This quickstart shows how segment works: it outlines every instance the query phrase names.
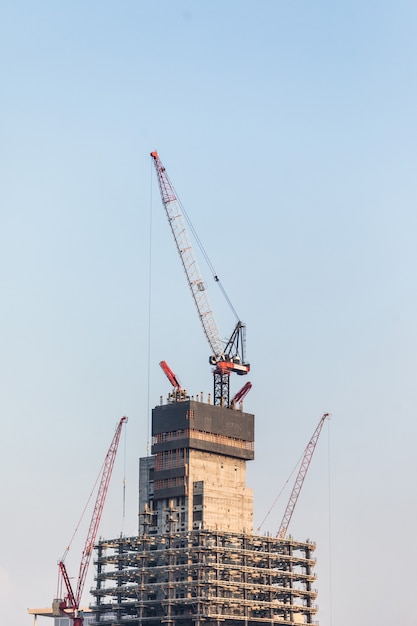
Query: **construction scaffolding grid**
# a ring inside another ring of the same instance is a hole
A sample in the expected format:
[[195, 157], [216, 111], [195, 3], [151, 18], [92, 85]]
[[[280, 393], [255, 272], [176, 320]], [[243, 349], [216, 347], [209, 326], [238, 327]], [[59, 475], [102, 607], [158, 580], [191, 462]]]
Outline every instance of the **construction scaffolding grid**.
[[91, 607], [96, 616], [94, 624], [145, 626], [165, 623], [177, 626], [198, 626], [202, 623], [231, 626], [277, 624], [287, 625], [317, 623], [312, 620], [318, 610], [314, 602], [318, 593], [311, 587], [317, 577], [313, 571], [316, 560], [312, 557], [316, 545], [311, 541], [299, 542], [291, 538], [281, 539], [268, 536], [211, 531], [202, 530], [160, 535], [143, 535], [127, 538], [123, 537], [112, 540], [101, 540], [96, 547], [96, 588], [92, 592], [96, 603]]

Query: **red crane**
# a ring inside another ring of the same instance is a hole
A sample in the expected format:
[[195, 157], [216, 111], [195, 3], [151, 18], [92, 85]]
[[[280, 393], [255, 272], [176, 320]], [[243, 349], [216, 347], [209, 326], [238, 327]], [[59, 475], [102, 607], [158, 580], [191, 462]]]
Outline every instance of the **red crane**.
[[[228, 341], [224, 344], [207, 297], [206, 288], [197, 264], [184, 220], [181, 204], [157, 152], [153, 151], [149, 154], [153, 158], [159, 186], [161, 198], [176, 245], [187, 279], [188, 284], [206, 337], [212, 352], [209, 358], [209, 362], [214, 368], [213, 372], [214, 380], [214, 404], [230, 407], [230, 373], [234, 372], [240, 375], [245, 375], [250, 371], [250, 366], [245, 357], [245, 340], [246, 326], [239, 319]], [[215, 282], [220, 283], [218, 276], [214, 275]]]
[[173, 391], [169, 395], [169, 400], [173, 402], [180, 401], [184, 401], [188, 399], [187, 392], [185, 389], [183, 389], [176, 375], [166, 362], [167, 361], [161, 361], [160, 364], [161, 369], [163, 370], [169, 381], [173, 387]]
[[235, 408], [238, 403], [243, 403], [244, 398], [245, 398], [251, 389], [252, 387], [252, 383], [248, 381], [234, 396], [230, 402], [230, 404], [231, 408]]
[[329, 413], [325, 413], [321, 418], [304, 452], [298, 474], [283, 517], [277, 534], [278, 538], [284, 539], [301, 490], [305, 478], [319, 437], [325, 420], [330, 417]]
[[160, 366], [164, 372], [172, 386], [174, 387], [176, 391], [181, 391], [182, 389], [181, 385], [176, 375], [175, 374], [166, 362], [167, 361], [160, 361]]
[[55, 599], [53, 602], [53, 614], [56, 616], [68, 616], [73, 622], [73, 626], [83, 626], [83, 616], [80, 610], [80, 604], [88, 569], [90, 562], [100, 522], [114, 464], [123, 424], [127, 422], [128, 418], [124, 416], [120, 420], [109, 448], [104, 461], [97, 495], [95, 505], [81, 559], [76, 590], [74, 594], [64, 561], [68, 549], [58, 565], [59, 569], [58, 576], [63, 581], [66, 591], [64, 599]]

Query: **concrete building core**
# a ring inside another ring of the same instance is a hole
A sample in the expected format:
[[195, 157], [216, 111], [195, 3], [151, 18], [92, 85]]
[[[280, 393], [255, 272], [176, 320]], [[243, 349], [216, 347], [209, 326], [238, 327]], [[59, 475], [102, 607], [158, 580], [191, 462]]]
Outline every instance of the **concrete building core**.
[[253, 493], [246, 485], [246, 462], [254, 458], [254, 416], [245, 412], [195, 401], [184, 395], [179, 399], [171, 395], [168, 403], [154, 408], [152, 414], [152, 455], [139, 460], [139, 536], [100, 541], [97, 547], [96, 589], [92, 591], [97, 625], [107, 624], [141, 626], [161, 625], [165, 622], [179, 626], [199, 626], [203, 624], [221, 626], [260, 626], [264, 624], [311, 624], [317, 611], [314, 601], [317, 594], [312, 587], [315, 577], [314, 543], [308, 540], [303, 542], [253, 534]]
[[246, 486], [246, 461], [254, 458], [254, 415], [186, 399], [182, 402], [175, 402], [154, 408], [152, 415], [152, 456], [140, 459], [139, 533], [156, 534], [170, 532], [182, 532], [199, 529], [218, 529], [234, 532], [253, 532], [253, 493]]

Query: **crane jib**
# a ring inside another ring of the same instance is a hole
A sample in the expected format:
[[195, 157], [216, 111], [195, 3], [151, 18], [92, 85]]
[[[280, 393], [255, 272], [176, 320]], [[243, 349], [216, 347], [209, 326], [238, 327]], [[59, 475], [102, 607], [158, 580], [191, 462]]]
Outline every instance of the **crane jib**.
[[[214, 403], [223, 406], [229, 406], [229, 376], [231, 372], [243, 375], [249, 372], [250, 367], [245, 361], [245, 325], [239, 320], [229, 340], [224, 344], [217, 325], [212, 309], [207, 298], [206, 287], [199, 270], [184, 220], [181, 205], [157, 152], [153, 150], [150, 154], [153, 159], [157, 176], [162, 202], [168, 221], [181, 261], [203, 330], [212, 352], [208, 362], [215, 367], [213, 371], [214, 379]], [[187, 218], [192, 230], [199, 244], [199, 239]], [[218, 277], [214, 272], [214, 279], [220, 284]], [[230, 306], [231, 304], [223, 289], [222, 290]], [[232, 310], [236, 313], [232, 306]]]
[[217, 358], [223, 358], [223, 341], [207, 296], [205, 284], [200, 272], [187, 231], [180, 205], [174, 189], [156, 151], [150, 153], [154, 161], [162, 201], [174, 239], [187, 279], [204, 332], [213, 354]]

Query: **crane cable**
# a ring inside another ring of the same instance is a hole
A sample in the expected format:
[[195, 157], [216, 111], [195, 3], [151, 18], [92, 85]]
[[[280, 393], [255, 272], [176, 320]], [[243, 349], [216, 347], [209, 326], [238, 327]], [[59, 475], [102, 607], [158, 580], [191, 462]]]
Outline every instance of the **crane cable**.
[[331, 507], [331, 456], [330, 452], [331, 448], [330, 435], [330, 421], [329, 419], [328, 430], [328, 524], [329, 546], [328, 548], [329, 552], [329, 604], [330, 622], [330, 626], [332, 626], [333, 622], [333, 613], [332, 590], [332, 530]]
[[209, 257], [185, 209], [175, 189], [170, 181], [175, 193], [176, 199], [180, 207], [189, 228], [205, 260], [212, 274], [214, 281], [218, 284], [219, 288], [235, 317], [237, 322], [241, 320], [237, 313], [215, 270], [214, 266]]
[[281, 489], [275, 499], [270, 508], [264, 517], [257, 530], [259, 532], [272, 511], [283, 492], [302, 460], [304, 454], [304, 450], [303, 452], [293, 468], [291, 472]]
[[104, 468], [105, 460], [101, 467], [93, 487], [88, 498], [79, 520], [76, 526], [69, 543], [67, 547], [61, 560], [64, 563], [67, 555], [71, 547], [73, 541], [83, 519], [89, 504], [94, 493], [96, 489], [97, 484], [102, 474]]
[[124, 445], [123, 478], [123, 505], [122, 528], [122, 534], [124, 530], [125, 519], [126, 505], [126, 463], [127, 451], [126, 453], [127, 447], [127, 424], [125, 424], [124, 435]]
[[152, 164], [151, 162], [150, 171], [150, 196], [149, 219], [149, 246], [148, 269], [148, 335], [147, 358], [147, 426], [146, 449], [146, 456], [149, 456], [150, 452], [150, 414], [151, 416], [150, 407], [150, 370], [151, 348], [151, 310], [152, 288], [152, 231], [153, 187]]

